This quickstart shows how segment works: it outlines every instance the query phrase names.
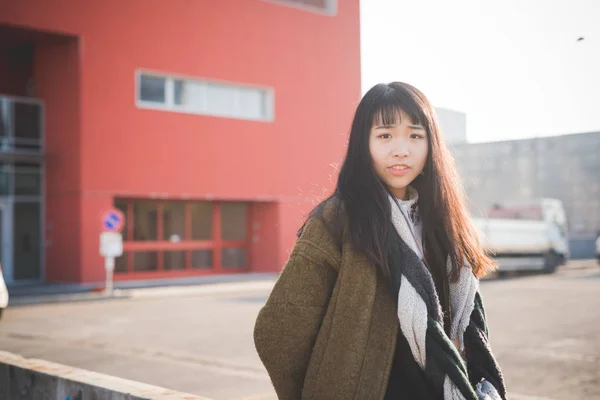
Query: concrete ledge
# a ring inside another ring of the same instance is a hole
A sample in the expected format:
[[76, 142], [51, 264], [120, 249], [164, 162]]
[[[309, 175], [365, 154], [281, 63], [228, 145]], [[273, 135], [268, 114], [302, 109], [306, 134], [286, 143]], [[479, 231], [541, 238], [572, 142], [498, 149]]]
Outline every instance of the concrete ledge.
[[137, 382], [36, 359], [28, 359], [11, 353], [0, 351], [0, 399], [37, 399], [80, 400], [90, 399], [99, 400], [147, 400], [154, 399], [177, 400], [211, 400], [198, 396], [179, 392]]

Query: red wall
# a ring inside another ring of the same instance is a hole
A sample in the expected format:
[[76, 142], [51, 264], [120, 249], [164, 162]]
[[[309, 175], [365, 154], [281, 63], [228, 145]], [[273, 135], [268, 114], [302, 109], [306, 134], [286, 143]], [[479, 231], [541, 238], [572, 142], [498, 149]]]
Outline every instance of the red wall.
[[[324, 189], [331, 190], [334, 171], [330, 164], [341, 161], [352, 114], [360, 95], [359, 0], [339, 0], [337, 16], [327, 16], [260, 0], [151, 0], [87, 2], [64, 0], [20, 0], [3, 6], [0, 21], [73, 35], [79, 37], [78, 78], [62, 76], [71, 83], [59, 93], [79, 103], [77, 123], [71, 115], [69, 124], [79, 126], [79, 134], [71, 144], [58, 150], [57, 157], [79, 171], [70, 173], [75, 183], [79, 179], [77, 208], [70, 222], [79, 227], [80, 253], [81, 274], [64, 271], [69, 280], [89, 282], [103, 280], [102, 261], [98, 254], [99, 214], [111, 205], [114, 196], [150, 197], [155, 194], [171, 198], [266, 199], [272, 202], [256, 206], [259, 225], [256, 234], [259, 238], [253, 250], [253, 271], [279, 270], [285, 261], [301, 218]], [[134, 77], [138, 69], [273, 87], [275, 94], [275, 122], [257, 122], [139, 109], [135, 106]], [[65, 112], [67, 106], [47, 104], [48, 122]], [[48, 202], [48, 219], [57, 220], [68, 211]], [[49, 251], [46, 270], [61, 261], [61, 256], [51, 256]], [[58, 102], [49, 82], [46, 102]], [[68, 133], [48, 129], [48, 146], [52, 135], [64, 135]]]
[[68, 42], [37, 44], [34, 62], [37, 95], [44, 100], [45, 114], [46, 188], [46, 238], [47, 244], [45, 262], [45, 276], [48, 281], [81, 281], [82, 267], [84, 261], [81, 256], [81, 247], [86, 238], [80, 234], [82, 201], [81, 194], [81, 127], [80, 118], [79, 43], [76, 39]]

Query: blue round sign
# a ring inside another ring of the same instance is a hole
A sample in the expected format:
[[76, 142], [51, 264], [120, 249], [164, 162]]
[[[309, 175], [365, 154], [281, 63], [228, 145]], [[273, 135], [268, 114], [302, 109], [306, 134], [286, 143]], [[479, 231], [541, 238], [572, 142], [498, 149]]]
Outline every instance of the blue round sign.
[[107, 211], [103, 214], [102, 221], [102, 227], [104, 231], [113, 232], [120, 232], [123, 226], [124, 222], [124, 215], [120, 210], [116, 209], [112, 209]]

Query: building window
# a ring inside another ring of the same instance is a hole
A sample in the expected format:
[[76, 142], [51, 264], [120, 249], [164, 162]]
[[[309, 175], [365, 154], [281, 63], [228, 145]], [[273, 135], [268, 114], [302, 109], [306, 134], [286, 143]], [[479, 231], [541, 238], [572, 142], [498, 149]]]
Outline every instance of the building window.
[[191, 250], [191, 267], [194, 269], [210, 269], [213, 263], [212, 258], [212, 250], [200, 249], [202, 250]]
[[186, 252], [182, 250], [177, 251], [163, 251], [163, 268], [166, 270], [181, 270], [185, 269], [186, 261]]
[[11, 188], [12, 169], [12, 165], [4, 162], [0, 162], [0, 196], [4, 196], [8, 195], [13, 194]]
[[43, 183], [42, 166], [40, 163], [32, 162], [0, 162], [0, 195], [28, 196], [41, 197]]
[[285, 5], [293, 7], [307, 10], [322, 13], [329, 15], [335, 15], [337, 12], [337, 0], [266, 0], [266, 1]]
[[191, 79], [140, 72], [138, 76], [137, 107], [220, 117], [262, 121], [272, 121], [274, 116], [274, 97], [272, 89], [197, 79]]
[[181, 201], [177, 202], [164, 202], [163, 205], [163, 240], [174, 242], [179, 242], [185, 238], [185, 203]]
[[166, 101], [166, 78], [162, 77], [153, 76], [145, 75], [140, 75], [139, 96], [139, 100], [145, 102], [155, 103], [160, 104], [164, 104]]
[[249, 204], [241, 202], [177, 201], [167, 200], [115, 199], [114, 206], [123, 212], [126, 221], [123, 228], [124, 248], [123, 255], [116, 259], [115, 272], [119, 274], [164, 271], [181, 271], [234, 269], [244, 271], [249, 265], [247, 247], [249, 242], [247, 232], [249, 211]]
[[133, 203], [133, 240], [142, 241], [156, 241], [158, 237], [157, 234], [157, 226], [158, 210], [156, 201], [146, 200], [141, 201], [137, 201]]
[[13, 98], [4, 96], [0, 96], [0, 150], [7, 151], [23, 150], [29, 152], [42, 152], [43, 148], [43, 106], [34, 100], [22, 98]]
[[192, 240], [210, 240], [212, 236], [212, 207], [211, 202], [203, 201], [189, 203], [189, 205], [191, 216], [191, 234]]
[[40, 196], [42, 191], [42, 184], [41, 165], [38, 163], [30, 163], [18, 162], [14, 164], [15, 184], [14, 193], [15, 195], [34, 196]]
[[228, 202], [221, 205], [221, 236], [224, 241], [246, 241], [246, 230], [247, 228], [245, 215], [247, 214], [246, 210], [247, 206], [245, 203]]
[[246, 265], [246, 248], [222, 248], [222, 266], [225, 268], [240, 268]]
[[134, 255], [134, 264], [133, 266], [135, 271], [150, 271], [158, 269], [158, 251], [138, 251], [133, 253]]

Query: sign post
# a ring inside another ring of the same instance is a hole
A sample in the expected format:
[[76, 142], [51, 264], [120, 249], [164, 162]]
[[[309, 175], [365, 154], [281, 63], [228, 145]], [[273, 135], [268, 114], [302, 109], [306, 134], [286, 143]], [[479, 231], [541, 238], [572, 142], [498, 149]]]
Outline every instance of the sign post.
[[113, 292], [113, 276], [115, 265], [115, 258], [123, 255], [123, 244], [121, 232], [124, 222], [124, 215], [119, 209], [110, 209], [102, 215], [102, 231], [100, 235], [100, 253], [105, 259], [106, 280], [105, 287], [105, 294], [110, 296]]

